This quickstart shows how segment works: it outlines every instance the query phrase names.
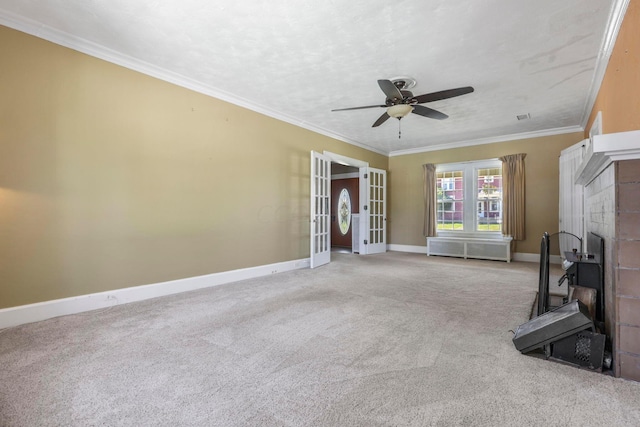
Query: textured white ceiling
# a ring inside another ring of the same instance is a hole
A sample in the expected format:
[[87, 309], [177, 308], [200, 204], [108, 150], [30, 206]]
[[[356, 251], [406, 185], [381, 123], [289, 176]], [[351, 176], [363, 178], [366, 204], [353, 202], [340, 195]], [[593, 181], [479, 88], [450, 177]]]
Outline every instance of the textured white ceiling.
[[[128, 0], [0, 0], [0, 23], [134, 68], [313, 130], [387, 154], [488, 141], [512, 135], [576, 131], [583, 127], [599, 82], [597, 71], [607, 59], [606, 36], [624, 0], [541, 0], [526, 2], [507, 0], [466, 1], [442, 0], [383, 1], [379, 0], [247, 0], [234, 2], [213, 0], [132, 1]], [[402, 120], [402, 139], [398, 139], [398, 120], [389, 120], [377, 129], [370, 126], [385, 110], [381, 108], [335, 112], [330, 109], [385, 103], [376, 80], [408, 75], [416, 80], [414, 95], [463, 86], [474, 86], [475, 93], [426, 104], [451, 116], [442, 122], [412, 114]], [[518, 122], [516, 115], [530, 113], [531, 119]]]

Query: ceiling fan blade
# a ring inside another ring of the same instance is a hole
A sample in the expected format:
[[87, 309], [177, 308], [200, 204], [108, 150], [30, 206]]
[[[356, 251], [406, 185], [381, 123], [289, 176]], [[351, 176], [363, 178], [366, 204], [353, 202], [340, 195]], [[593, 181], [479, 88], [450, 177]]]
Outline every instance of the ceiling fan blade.
[[474, 91], [474, 87], [466, 86], [468, 87], [463, 87], [436, 92], [420, 95], [414, 98], [420, 103], [432, 102], [435, 101], [455, 97], [469, 93]]
[[384, 123], [386, 120], [390, 118], [390, 116], [385, 112], [380, 116], [372, 126], [373, 127], [377, 127]]
[[354, 107], [338, 109], [333, 109], [330, 111], [337, 111], [356, 110], [360, 109], [377, 108], [379, 107], [386, 108], [386, 105], [372, 105], [368, 106]]
[[436, 110], [420, 105], [413, 105], [413, 113], [426, 117], [434, 119], [441, 120], [448, 118], [448, 115]]
[[388, 99], [394, 99], [402, 100], [403, 96], [399, 89], [394, 85], [394, 83], [389, 80], [378, 80], [378, 83], [381, 89], [385, 94]]

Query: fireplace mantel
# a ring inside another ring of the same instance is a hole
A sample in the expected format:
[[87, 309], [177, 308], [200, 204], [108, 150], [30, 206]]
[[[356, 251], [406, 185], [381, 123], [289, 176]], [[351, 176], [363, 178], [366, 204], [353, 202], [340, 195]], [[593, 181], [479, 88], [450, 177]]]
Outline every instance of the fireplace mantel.
[[593, 136], [593, 141], [586, 140], [585, 143], [586, 152], [582, 164], [576, 172], [575, 179], [575, 184], [586, 185], [589, 183], [603, 171], [608, 165], [614, 161], [640, 159], [640, 130], [624, 132], [598, 135]]

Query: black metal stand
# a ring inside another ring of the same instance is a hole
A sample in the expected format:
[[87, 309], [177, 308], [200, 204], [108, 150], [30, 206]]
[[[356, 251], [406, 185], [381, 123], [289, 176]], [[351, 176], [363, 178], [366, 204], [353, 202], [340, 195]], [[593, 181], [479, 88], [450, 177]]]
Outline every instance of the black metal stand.
[[[517, 328], [513, 340], [515, 347], [524, 354], [541, 348], [548, 359], [592, 370], [602, 371], [603, 366], [609, 368], [611, 358], [605, 356], [607, 342], [604, 333], [604, 239], [593, 233], [589, 233], [587, 242], [588, 254], [582, 252], [582, 239], [570, 233], [562, 231], [551, 235], [547, 231], [543, 234], [540, 250], [540, 265], [537, 316]], [[595, 315], [590, 315], [589, 311], [582, 301], [575, 299], [569, 302], [569, 290], [562, 306], [554, 308], [550, 306], [549, 277], [549, 240], [552, 235], [569, 234], [580, 241], [580, 252], [576, 249], [564, 254], [567, 261], [571, 263], [558, 284], [567, 278], [569, 287], [583, 287], [595, 289], [595, 304], [589, 304], [592, 310], [595, 305]]]

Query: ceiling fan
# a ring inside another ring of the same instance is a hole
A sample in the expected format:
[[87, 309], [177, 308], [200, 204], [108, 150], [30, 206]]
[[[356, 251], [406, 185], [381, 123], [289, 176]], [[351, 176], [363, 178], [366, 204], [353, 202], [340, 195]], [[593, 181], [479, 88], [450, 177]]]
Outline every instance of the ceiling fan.
[[333, 111], [342, 111], [382, 107], [388, 109], [373, 123], [372, 127], [378, 127], [391, 117], [397, 118], [399, 120], [411, 113], [438, 120], [446, 119], [448, 116], [441, 112], [418, 104], [421, 104], [451, 98], [473, 92], [474, 88], [469, 86], [446, 90], [415, 96], [408, 89], [412, 88], [415, 84], [415, 80], [408, 78], [399, 78], [392, 80], [378, 80], [378, 84], [386, 96], [385, 105], [374, 105], [337, 109], [330, 110]]

